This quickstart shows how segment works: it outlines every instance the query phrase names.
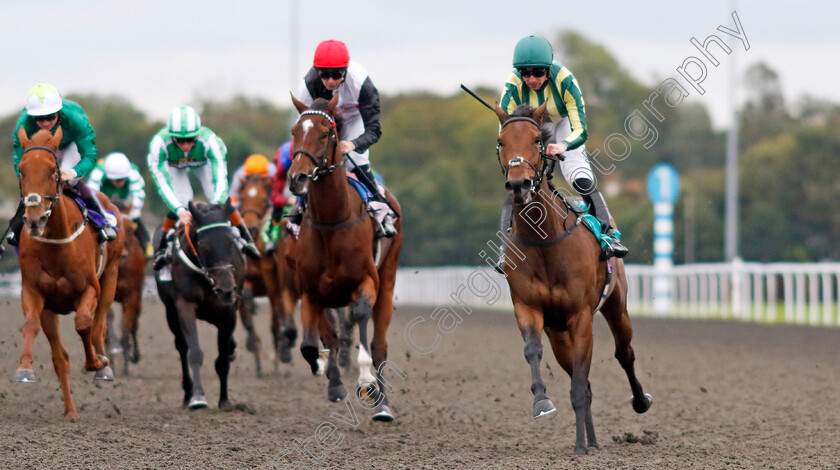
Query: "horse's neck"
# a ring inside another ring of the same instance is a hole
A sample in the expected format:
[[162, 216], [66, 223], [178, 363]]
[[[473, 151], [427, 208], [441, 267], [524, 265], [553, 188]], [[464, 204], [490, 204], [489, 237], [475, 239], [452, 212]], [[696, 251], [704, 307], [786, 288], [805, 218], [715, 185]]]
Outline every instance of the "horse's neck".
[[344, 164], [339, 166], [331, 173], [321, 177], [316, 181], [310, 182], [308, 209], [312, 218], [322, 222], [337, 222], [352, 215]]
[[44, 236], [49, 238], [58, 239], [67, 237], [75, 231], [82, 220], [81, 212], [75, 207], [76, 203], [68, 196], [62, 194], [60, 198], [53, 208], [45, 229]]
[[559, 236], [561, 232], [565, 230], [564, 225], [565, 219], [568, 214], [568, 210], [559, 199], [555, 200], [550, 197], [552, 192], [544, 182], [530, 203], [521, 205], [514, 205], [513, 214], [513, 233], [524, 240], [536, 242], [544, 242], [552, 240]]

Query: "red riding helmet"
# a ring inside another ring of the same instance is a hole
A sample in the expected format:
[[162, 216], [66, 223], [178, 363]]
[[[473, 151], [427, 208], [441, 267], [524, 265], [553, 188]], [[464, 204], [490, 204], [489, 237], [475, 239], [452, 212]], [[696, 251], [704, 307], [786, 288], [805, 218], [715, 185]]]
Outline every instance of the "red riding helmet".
[[321, 42], [315, 50], [313, 66], [317, 68], [346, 68], [349, 64], [349, 53], [346, 44], [341, 41], [331, 39]]

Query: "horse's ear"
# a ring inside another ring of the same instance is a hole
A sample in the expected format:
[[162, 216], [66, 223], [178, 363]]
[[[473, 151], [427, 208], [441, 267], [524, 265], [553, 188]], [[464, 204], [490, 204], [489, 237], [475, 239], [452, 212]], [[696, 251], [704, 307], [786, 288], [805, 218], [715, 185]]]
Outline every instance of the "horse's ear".
[[195, 214], [195, 206], [192, 201], [189, 201], [188, 204], [188, 210], [193, 214]]
[[330, 114], [335, 114], [335, 110], [338, 102], [339, 94], [340, 93], [335, 93], [328, 103], [328, 108], [330, 112]]
[[502, 124], [509, 118], [509, 116], [497, 103], [497, 105], [494, 110], [499, 119]]
[[47, 146], [55, 150], [57, 150], [63, 137], [63, 131], [60, 125], [56, 129], [55, 133], [51, 139], [47, 142]]
[[290, 92], [290, 95], [292, 99], [293, 104], [299, 113], [303, 112], [304, 110], [308, 109], [306, 105], [302, 102], [300, 100], [296, 99], [294, 95]]
[[232, 204], [231, 199], [232, 198], [228, 197], [224, 204], [224, 215], [228, 217], [235, 211], [235, 209]]
[[533, 116], [535, 121], [538, 123], [542, 122], [546, 114], [548, 101], [546, 101], [536, 109]]
[[30, 147], [31, 143], [30, 139], [29, 139], [25, 129], [24, 126], [21, 126], [18, 131], [18, 138], [23, 148]]

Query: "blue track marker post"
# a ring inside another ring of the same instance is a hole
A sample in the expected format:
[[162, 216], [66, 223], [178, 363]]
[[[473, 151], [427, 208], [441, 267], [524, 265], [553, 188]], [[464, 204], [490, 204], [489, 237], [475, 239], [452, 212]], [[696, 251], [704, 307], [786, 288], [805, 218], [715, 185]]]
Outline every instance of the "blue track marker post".
[[674, 206], [679, 194], [679, 177], [674, 167], [668, 164], [657, 164], [649, 173], [647, 179], [647, 191], [654, 207], [653, 248], [654, 270], [653, 295], [653, 307], [655, 315], [666, 315], [670, 313], [673, 307], [673, 286], [672, 277], [674, 244], [673, 240], [674, 226]]

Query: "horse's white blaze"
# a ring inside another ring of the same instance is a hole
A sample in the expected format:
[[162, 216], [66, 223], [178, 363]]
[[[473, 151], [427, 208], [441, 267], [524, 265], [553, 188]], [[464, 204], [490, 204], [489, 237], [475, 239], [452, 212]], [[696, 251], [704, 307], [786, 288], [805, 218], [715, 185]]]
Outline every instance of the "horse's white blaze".
[[258, 192], [256, 187], [252, 187], [248, 189], [247, 195], [250, 197], [256, 197]]
[[311, 119], [305, 119], [301, 124], [304, 134], [304, 138], [308, 132], [314, 125], [314, 124]]
[[359, 345], [359, 352], [357, 361], [360, 372], [358, 380], [358, 385], [363, 385], [375, 383], [375, 378], [371, 372], [372, 360], [371, 356], [368, 353], [364, 345]]

